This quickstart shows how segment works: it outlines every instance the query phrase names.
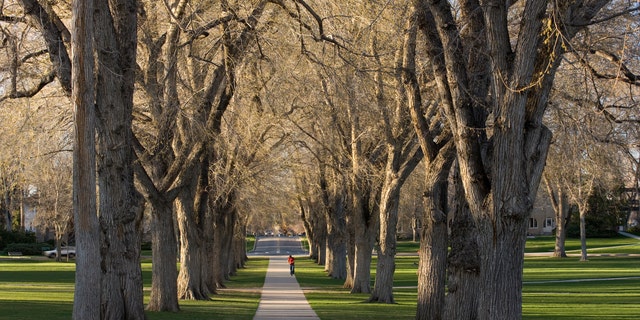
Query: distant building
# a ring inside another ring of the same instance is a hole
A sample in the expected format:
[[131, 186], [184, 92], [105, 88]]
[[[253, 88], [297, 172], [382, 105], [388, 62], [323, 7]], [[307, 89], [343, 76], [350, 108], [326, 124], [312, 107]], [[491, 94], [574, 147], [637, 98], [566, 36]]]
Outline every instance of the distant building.
[[35, 223], [36, 213], [37, 215], [37, 209], [35, 205], [31, 205], [28, 201], [24, 201], [22, 207], [22, 220], [23, 218], [22, 225], [24, 226], [24, 230], [26, 231], [35, 232], [37, 231]]
[[556, 225], [555, 222], [555, 213], [551, 204], [547, 193], [542, 190], [538, 192], [531, 215], [528, 222], [527, 235], [548, 235], [553, 234]]

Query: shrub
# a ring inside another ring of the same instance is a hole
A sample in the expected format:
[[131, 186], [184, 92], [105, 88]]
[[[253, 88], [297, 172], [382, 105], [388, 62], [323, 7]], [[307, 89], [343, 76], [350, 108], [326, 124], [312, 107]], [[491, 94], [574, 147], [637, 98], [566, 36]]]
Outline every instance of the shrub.
[[42, 251], [50, 249], [47, 243], [12, 243], [7, 246], [5, 251], [10, 252], [20, 252], [24, 255], [41, 255]]
[[152, 250], [152, 242], [142, 242], [141, 245], [141, 250]]
[[[0, 248], [4, 248], [13, 243], [36, 243], [36, 238], [34, 232], [25, 231], [11, 231], [11, 232], [4, 230], [0, 230]], [[9, 249], [4, 251], [10, 251]]]
[[635, 225], [637, 226], [630, 227], [626, 232], [636, 235], [640, 235], [640, 225]]

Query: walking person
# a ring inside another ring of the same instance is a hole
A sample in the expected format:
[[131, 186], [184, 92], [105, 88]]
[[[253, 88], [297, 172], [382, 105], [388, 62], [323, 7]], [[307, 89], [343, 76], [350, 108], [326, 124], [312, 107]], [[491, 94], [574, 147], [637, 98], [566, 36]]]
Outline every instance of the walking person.
[[290, 276], [293, 276], [295, 272], [295, 259], [290, 254], [288, 258], [288, 263], [290, 267]]

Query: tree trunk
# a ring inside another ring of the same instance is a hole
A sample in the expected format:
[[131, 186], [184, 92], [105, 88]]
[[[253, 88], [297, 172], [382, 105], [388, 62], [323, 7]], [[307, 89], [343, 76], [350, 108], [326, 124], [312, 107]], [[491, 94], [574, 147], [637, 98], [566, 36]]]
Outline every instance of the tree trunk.
[[189, 188], [185, 188], [178, 197], [176, 203], [176, 208], [180, 239], [180, 269], [177, 280], [177, 293], [178, 299], [193, 300], [208, 300], [209, 298], [202, 274], [203, 263], [202, 256], [202, 231], [197, 222], [202, 220], [197, 218], [197, 211], [194, 207], [194, 197], [195, 191]]
[[355, 243], [356, 239], [354, 227], [353, 223], [352, 210], [347, 213], [346, 225], [347, 235], [346, 256], [347, 254], [347, 273], [345, 281], [343, 284], [343, 289], [352, 289], [354, 285], [355, 259]]
[[570, 219], [570, 207], [569, 203], [568, 198], [564, 192], [560, 189], [558, 190], [559, 200], [559, 205], [557, 210], [555, 210], [556, 231], [555, 244], [554, 250], [553, 257], [559, 257], [566, 258], [567, 256], [565, 248], [566, 233], [566, 229], [569, 223]]
[[346, 279], [347, 266], [346, 255], [347, 254], [346, 249], [347, 233], [346, 228], [344, 194], [341, 192], [336, 192], [332, 207], [327, 208], [327, 220], [328, 224], [327, 229], [327, 246], [326, 244], [327, 259], [325, 267], [328, 275], [334, 279]]
[[[568, 41], [587, 25], [608, 1], [596, 0], [565, 3], [551, 8], [543, 1], [526, 1], [523, 11], [512, 16], [520, 22], [519, 32], [510, 34], [509, 24], [513, 13], [506, 2], [493, 1], [488, 5], [479, 6], [477, 1], [462, 1], [458, 3], [461, 15], [455, 18], [449, 1], [414, 1], [415, 7], [420, 9], [420, 27], [424, 33], [425, 53], [430, 60], [438, 94], [438, 102], [444, 110], [455, 141], [458, 163], [468, 205], [478, 227], [481, 275], [478, 319], [520, 319], [522, 315], [522, 272], [527, 225], [544, 166], [551, 137], [550, 131], [542, 124], [555, 74]], [[559, 23], [568, 27], [560, 29], [547, 28], [546, 25]], [[469, 39], [464, 35], [477, 35]], [[476, 59], [485, 56], [489, 59]]]
[[446, 178], [441, 180], [428, 179], [424, 196], [425, 211], [420, 247], [420, 261], [418, 273], [418, 305], [416, 319], [433, 320], [443, 319], [443, 313], [445, 305], [445, 293], [448, 241], [448, 232], [446, 208], [447, 196], [447, 185]]
[[301, 217], [305, 231], [309, 248], [309, 257], [312, 259], [317, 259], [317, 254], [315, 242], [314, 220], [310, 212], [308, 214], [307, 210], [311, 206], [306, 204], [309, 204], [310, 199], [303, 201], [302, 197], [298, 196], [298, 203]]
[[135, 156], [133, 150], [132, 116], [137, 42], [137, 5], [135, 1], [128, 0], [97, 2], [94, 14], [96, 25], [102, 26], [96, 34], [95, 42], [98, 55], [96, 107], [98, 111], [97, 158], [101, 226], [103, 231], [102, 254], [102, 319], [144, 319], [142, 272], [140, 264], [140, 243], [143, 208], [143, 199], [134, 186], [133, 168]]
[[584, 208], [580, 208], [579, 216], [580, 226], [580, 230], [581, 252], [581, 257], [580, 261], [588, 261], [587, 248], [586, 237], [587, 239], [586, 230], [586, 214], [587, 210]]
[[[393, 296], [393, 277], [395, 270], [395, 260], [397, 239], [396, 238], [396, 232], [399, 196], [401, 185], [397, 179], [388, 179], [381, 191], [380, 222], [378, 260], [374, 288], [369, 301], [372, 302], [395, 303]], [[387, 172], [388, 177], [391, 173]]]
[[177, 260], [177, 244], [174, 227], [173, 207], [171, 202], [167, 202], [163, 199], [149, 199], [151, 207], [152, 251], [152, 284], [149, 302], [147, 306], [147, 310], [154, 311], [168, 311], [175, 312], [179, 310], [177, 290], [177, 268], [175, 263]]
[[354, 261], [354, 273], [353, 286], [350, 293], [371, 293], [371, 274], [372, 252], [376, 234], [378, 231], [376, 222], [376, 226], [372, 227], [367, 224], [356, 226], [356, 231]]
[[337, 279], [346, 279], [346, 227], [345, 206], [346, 192], [344, 184], [337, 180], [328, 181], [327, 177], [326, 166], [321, 163], [319, 182], [324, 215], [324, 221], [326, 228], [326, 235], [323, 239], [325, 252], [324, 261], [325, 269], [332, 278]]
[[324, 219], [320, 219], [316, 221], [316, 228], [314, 228], [315, 242], [314, 246], [316, 247], [317, 256], [316, 259], [316, 263], [319, 265], [325, 265], [327, 262], [327, 224]]
[[4, 196], [4, 200], [3, 215], [5, 219], [5, 231], [10, 232], [12, 232], [12, 224], [11, 201], [11, 188], [7, 186], [3, 195]]
[[445, 298], [444, 319], [471, 320], [478, 319], [478, 302], [480, 295], [479, 281], [480, 267], [479, 250], [477, 240], [477, 230], [465, 198], [457, 167], [456, 168], [453, 180], [454, 200], [450, 209], [454, 214], [451, 226], [450, 244], [451, 248], [448, 258], [448, 293]]
[[415, 217], [414, 216], [411, 220], [412, 238], [412, 242], [417, 242], [418, 240], [418, 234], [420, 230], [419, 225], [419, 219]]
[[[216, 288], [225, 288], [225, 281], [229, 279], [229, 267], [230, 251], [233, 234], [235, 219], [234, 220], [235, 210], [233, 207], [234, 195], [232, 193], [227, 195], [225, 199], [211, 199], [209, 209], [213, 216], [214, 221], [213, 250], [211, 257], [213, 258], [212, 270]], [[219, 181], [216, 179], [210, 179], [210, 181]]]
[[234, 257], [233, 246], [237, 221], [237, 213], [234, 207], [226, 216], [225, 228], [225, 238], [223, 241], [224, 249], [223, 272], [225, 281], [229, 281], [231, 276], [236, 274], [236, 271], [234, 263]]
[[204, 263], [203, 270], [203, 276], [207, 290], [211, 294], [217, 294], [216, 273], [216, 260], [215, 255], [217, 254], [216, 249], [216, 243], [217, 239], [216, 237], [214, 212], [210, 208], [206, 212], [203, 227], [203, 259]]
[[247, 249], [246, 247], [247, 243], [246, 239], [247, 233], [246, 221], [246, 217], [238, 217], [238, 221], [236, 224], [236, 231], [234, 232], [233, 243], [233, 251], [234, 271], [240, 268], [244, 268], [248, 259], [247, 254]]
[[[225, 267], [223, 266], [225, 262], [224, 253], [225, 229], [225, 225], [224, 212], [217, 211], [213, 213], [215, 217], [214, 233], [213, 238], [213, 249], [211, 257], [213, 262], [209, 267], [212, 268], [213, 277], [215, 288], [225, 288], [225, 278], [224, 271]], [[220, 208], [216, 208], [216, 210], [220, 210]]]
[[[522, 313], [521, 306], [522, 271], [524, 246], [526, 230], [524, 222], [516, 220], [515, 223], [503, 223], [503, 227], [497, 230], [492, 229], [490, 220], [482, 220], [480, 230], [481, 266], [481, 278], [479, 308], [479, 319], [518, 319]], [[518, 226], [522, 230], [517, 230]]]
[[[94, 89], [93, 20], [93, 2], [77, 0], [73, 2], [72, 36], [73, 54], [72, 60], [73, 70], [72, 78], [73, 88], [71, 99], [74, 107], [74, 114], [73, 181], [73, 206], [77, 251], [83, 253], [76, 257], [76, 269], [72, 320], [100, 320], [100, 290], [101, 278], [100, 231], [97, 210], [96, 198], [95, 117], [94, 101], [95, 93]], [[60, 234], [56, 232], [56, 248], [59, 248], [59, 240]]]
[[[379, 213], [372, 211], [369, 205], [369, 196], [361, 197], [355, 199], [358, 195], [354, 193], [354, 211], [353, 213], [355, 238], [354, 241], [354, 278], [351, 293], [371, 293], [371, 272], [372, 252], [376, 236], [379, 231]], [[367, 192], [367, 188], [364, 188], [364, 192]], [[374, 209], [378, 208], [376, 205]]]
[[566, 227], [569, 222], [569, 217], [570, 209], [568, 197], [564, 191], [561, 183], [556, 183], [545, 173], [543, 177], [554, 212], [555, 220], [556, 224], [555, 245], [553, 257], [567, 257], [565, 250]]

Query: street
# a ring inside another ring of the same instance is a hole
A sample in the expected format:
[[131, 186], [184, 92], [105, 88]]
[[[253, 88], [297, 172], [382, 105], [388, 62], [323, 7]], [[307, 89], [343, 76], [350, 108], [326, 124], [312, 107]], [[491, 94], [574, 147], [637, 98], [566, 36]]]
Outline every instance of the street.
[[304, 255], [308, 253], [307, 251], [303, 249], [301, 242], [299, 237], [279, 237], [268, 236], [264, 237], [258, 237], [253, 251], [248, 253], [249, 256], [267, 256], [290, 255]]

